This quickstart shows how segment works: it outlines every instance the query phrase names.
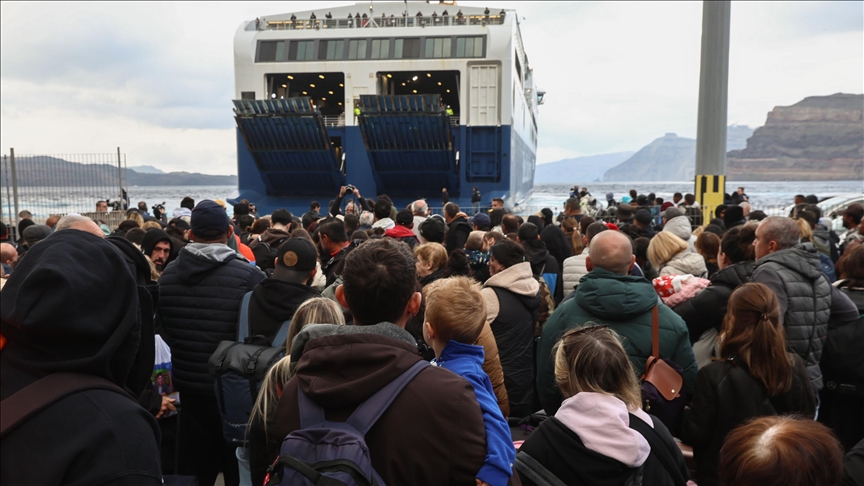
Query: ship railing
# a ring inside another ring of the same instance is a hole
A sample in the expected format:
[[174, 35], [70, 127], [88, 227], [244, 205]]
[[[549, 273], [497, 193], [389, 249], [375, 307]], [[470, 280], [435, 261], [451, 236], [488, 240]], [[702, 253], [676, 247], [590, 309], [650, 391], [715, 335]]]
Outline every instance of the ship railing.
[[458, 127], [460, 125], [460, 121], [459, 116], [451, 115], [449, 118], [450, 125], [454, 127]]
[[506, 15], [485, 15], [451, 16], [431, 16], [417, 17], [408, 16], [374, 17], [355, 19], [302, 19], [279, 21], [266, 21], [258, 23], [258, 30], [296, 30], [345, 29], [360, 28], [419, 27], [460, 26], [467, 25], [471, 26], [500, 25], [504, 23]]
[[325, 127], [341, 127], [345, 126], [345, 118], [344, 114], [336, 116], [322, 116], [323, 124], [324, 122]]

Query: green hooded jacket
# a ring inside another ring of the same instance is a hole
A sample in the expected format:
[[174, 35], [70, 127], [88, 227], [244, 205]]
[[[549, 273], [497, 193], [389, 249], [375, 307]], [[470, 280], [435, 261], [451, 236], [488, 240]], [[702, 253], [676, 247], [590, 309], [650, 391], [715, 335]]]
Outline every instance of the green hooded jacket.
[[644, 278], [620, 275], [596, 267], [580, 280], [575, 297], [561, 304], [550, 317], [546, 323], [537, 347], [537, 389], [541, 405], [550, 417], [556, 412], [563, 399], [555, 381], [554, 370], [554, 346], [566, 331], [575, 327], [581, 327], [588, 322], [609, 325], [619, 336], [637, 375], [641, 378], [646, 360], [651, 354], [651, 310], [655, 305], [659, 305], [660, 345], [660, 358], [669, 358], [683, 368], [685, 394], [692, 394], [698, 369], [690, 343], [688, 329], [683, 319], [662, 303], [650, 282]]

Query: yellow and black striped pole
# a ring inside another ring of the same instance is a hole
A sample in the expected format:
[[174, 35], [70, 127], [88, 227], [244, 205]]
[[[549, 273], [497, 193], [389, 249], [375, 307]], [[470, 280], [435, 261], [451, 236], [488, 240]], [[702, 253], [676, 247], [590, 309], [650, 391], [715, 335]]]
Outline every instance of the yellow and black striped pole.
[[712, 1], [705, 0], [703, 6], [698, 115], [697, 130], [695, 180], [695, 196], [700, 206], [703, 217], [701, 224], [707, 225], [713, 217], [717, 206], [724, 203], [725, 183], [728, 77], [731, 4], [730, 0]]

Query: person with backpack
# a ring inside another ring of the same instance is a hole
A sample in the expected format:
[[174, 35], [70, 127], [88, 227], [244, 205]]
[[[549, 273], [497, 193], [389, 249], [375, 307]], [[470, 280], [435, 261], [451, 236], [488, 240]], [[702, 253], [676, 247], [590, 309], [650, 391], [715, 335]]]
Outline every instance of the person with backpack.
[[298, 306], [308, 299], [320, 297], [320, 293], [310, 286], [317, 273], [317, 264], [318, 255], [314, 245], [309, 239], [299, 237], [288, 239], [278, 247], [275, 263], [275, 268], [271, 276], [262, 280], [253, 290], [248, 307], [249, 335], [262, 335], [268, 341], [272, 341], [285, 321], [291, 320]]
[[256, 266], [269, 275], [274, 270], [275, 266], [274, 261], [278, 251], [279, 246], [290, 238], [291, 225], [293, 217], [290, 212], [284, 209], [276, 209], [271, 216], [271, 222], [272, 226], [268, 228], [256, 238], [250, 241], [249, 245], [255, 258]]
[[[322, 471], [323, 462], [350, 458], [344, 467], [361, 470], [369, 481], [373, 475], [385, 484], [474, 484], [487, 452], [482, 414], [470, 382], [447, 370], [430, 366], [420, 356], [413, 336], [403, 328], [419, 310], [423, 296], [416, 291], [416, 271], [413, 256], [407, 246], [388, 238], [365, 241], [345, 257], [343, 283], [336, 288], [336, 299], [353, 314], [354, 325], [311, 324], [304, 327], [293, 341], [290, 355], [297, 372], [285, 386], [273, 416], [274, 427], [267, 444], [252, 442], [253, 451], [280, 450], [280, 457], [264, 457], [262, 463], [275, 463], [269, 477], [274, 484], [298, 484], [309, 470], [290, 459], [295, 458], [330, 476], [339, 475], [338, 471]], [[333, 437], [344, 440], [345, 447], [318, 443], [316, 437]], [[253, 477], [260, 477], [262, 471], [253, 470]]]
[[180, 471], [196, 475], [200, 484], [213, 484], [221, 469], [225, 473], [226, 484], [236, 484], [238, 473], [234, 447], [229, 447], [224, 439], [222, 421], [214, 388], [214, 379], [208, 369], [208, 362], [221, 341], [236, 341], [241, 301], [266, 275], [238, 256], [227, 244], [234, 231], [224, 209], [214, 201], [203, 200], [192, 210], [190, 238], [194, 241], [180, 250], [177, 259], [168, 265], [160, 278], [157, 311], [162, 323], [162, 337], [171, 348], [175, 388], [182, 395], [182, 407], [178, 429], [180, 444]]
[[526, 260], [531, 263], [532, 274], [539, 279], [541, 277], [549, 289], [556, 305], [563, 299], [563, 277], [559, 263], [548, 251], [540, 235], [540, 228], [532, 222], [521, 224], [517, 231], [517, 242], [523, 247]]
[[612, 485], [641, 484], [655, 486], [686, 486], [689, 474], [682, 454], [664, 423], [643, 411], [640, 385], [618, 335], [609, 326], [586, 322], [584, 326], [568, 330], [556, 344], [553, 351], [556, 383], [564, 400], [553, 416], [543, 421], [519, 448], [515, 465], [524, 486], [557, 484], [579, 485], [607, 484]]
[[[160, 486], [162, 482], [159, 455], [160, 430], [154, 417], [135, 400], [149, 385], [154, 359], [152, 328], [143, 329], [139, 312], [139, 290], [124, 255], [115, 246], [87, 230], [61, 229], [30, 249], [12, 273], [0, 296], [0, 331], [5, 341], [0, 358], [0, 410], [3, 429], [0, 433], [0, 483], [5, 485], [34, 484], [134, 484]], [[106, 289], [110, 289], [111, 299], [104, 299]], [[94, 232], [102, 232], [91, 222]]]
[[503, 240], [491, 247], [489, 265], [491, 275], [481, 291], [487, 312], [486, 320], [490, 327], [497, 345], [504, 376], [504, 382], [509, 401], [510, 417], [524, 417], [533, 412], [534, 379], [534, 359], [533, 346], [535, 323], [542, 298], [538, 281], [533, 277], [530, 263], [526, 261], [524, 250], [519, 244], [511, 240]]
[[467, 215], [460, 211], [459, 205], [449, 202], [444, 205], [444, 217], [447, 224], [447, 231], [445, 239], [445, 246], [448, 255], [455, 250], [464, 248], [465, 243], [473, 228], [468, 222]]

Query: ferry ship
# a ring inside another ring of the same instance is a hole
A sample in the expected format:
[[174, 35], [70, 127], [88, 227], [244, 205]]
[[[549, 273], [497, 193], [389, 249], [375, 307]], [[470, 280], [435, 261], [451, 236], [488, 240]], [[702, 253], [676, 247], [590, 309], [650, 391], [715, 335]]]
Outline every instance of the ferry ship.
[[536, 159], [538, 106], [543, 104], [544, 92], [538, 90], [523, 46], [516, 10], [460, 6], [452, 2], [366, 2], [348, 6], [272, 15], [242, 23], [234, 37], [235, 85], [235, 113], [239, 179], [237, 200], [248, 199], [266, 214], [281, 206], [301, 215], [313, 199], [325, 204], [337, 196], [341, 186], [354, 185], [365, 198], [387, 194], [399, 208], [424, 197], [431, 208], [440, 206], [442, 189], [447, 189], [451, 201], [469, 208], [474, 186], [480, 190], [484, 208], [495, 198], [504, 198], [506, 207], [513, 208], [528, 199], [532, 192]]

